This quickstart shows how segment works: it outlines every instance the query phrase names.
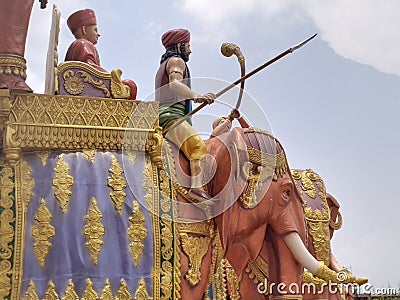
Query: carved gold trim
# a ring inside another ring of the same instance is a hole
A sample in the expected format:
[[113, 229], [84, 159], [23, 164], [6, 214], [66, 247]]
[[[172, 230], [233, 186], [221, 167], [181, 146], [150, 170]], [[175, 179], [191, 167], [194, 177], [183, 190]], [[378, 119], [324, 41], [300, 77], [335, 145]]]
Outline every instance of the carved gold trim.
[[[147, 148], [151, 152], [155, 143], [152, 134], [158, 125], [158, 102], [143, 102], [131, 100], [48, 95], [11, 93], [6, 96], [0, 91], [0, 130], [4, 139], [0, 146], [5, 154], [7, 160], [15, 162], [19, 160], [21, 151], [74, 150], [91, 149], [95, 148], [99, 151], [118, 150], [124, 149], [144, 152]], [[126, 140], [127, 136], [131, 137]]]
[[206, 220], [208, 221], [189, 223], [179, 223], [177, 224], [179, 233], [185, 233], [196, 234], [204, 236], [213, 237], [214, 235], [214, 228], [213, 221], [211, 220]]
[[[332, 221], [334, 220], [330, 219], [330, 223], [329, 224], [332, 229], [337, 230], [341, 229], [343, 223], [343, 219], [341, 214], [338, 210], [337, 219], [337, 221]], [[330, 211], [330, 216], [331, 214], [331, 209]]]
[[87, 158], [89, 162], [93, 163], [94, 161], [94, 156], [96, 155], [97, 151], [96, 149], [83, 149], [82, 152]]
[[42, 166], [45, 166], [50, 153], [52, 152], [49, 151], [40, 151], [35, 153], [39, 158], [41, 160]]
[[217, 272], [218, 281], [220, 286], [218, 290], [218, 294], [217, 299], [227, 299], [228, 291], [230, 291], [229, 299], [236, 300], [242, 299], [239, 291], [240, 283], [242, 279], [242, 274], [237, 275], [229, 262], [225, 257], [220, 261]]
[[[249, 161], [255, 164], [260, 165], [263, 167], [265, 173], [263, 176], [265, 179], [273, 175], [273, 179], [277, 181], [277, 178], [288, 172], [288, 165], [285, 152], [283, 151], [278, 154], [263, 153], [263, 152], [259, 150], [249, 146], [247, 146], [247, 150], [249, 157]], [[271, 171], [274, 170], [274, 173]]]
[[25, 293], [23, 300], [39, 300], [39, 298], [37, 294], [35, 285], [33, 281], [31, 280], [30, 280], [27, 291]]
[[120, 282], [120, 287], [117, 293], [117, 295], [116, 299], [121, 300], [133, 300], [133, 299], [127, 287], [127, 285], [124, 279], [121, 279]]
[[142, 278], [143, 279], [139, 279], [138, 286], [135, 293], [135, 300], [149, 300], [150, 298], [150, 297], [147, 292], [145, 280]]
[[110, 284], [110, 280], [108, 278], [105, 283], [105, 285], [102, 291], [102, 293], [100, 297], [101, 300], [114, 300], [114, 299], [111, 288]]
[[122, 206], [125, 200], [126, 194], [123, 190], [128, 186], [126, 181], [122, 175], [123, 173], [123, 169], [114, 155], [112, 155], [112, 160], [111, 167], [109, 170], [110, 176], [108, 179], [108, 185], [112, 190], [110, 193], [110, 197], [114, 204], [115, 208], [117, 212], [121, 217], [122, 214]]
[[54, 194], [60, 205], [60, 207], [63, 213], [67, 213], [67, 206], [69, 202], [70, 197], [72, 194], [71, 188], [74, 182], [73, 177], [69, 175], [70, 169], [68, 165], [65, 161], [62, 155], [59, 155], [58, 160], [54, 169], [55, 175], [53, 179], [53, 185], [55, 189]]
[[49, 239], [54, 236], [56, 232], [54, 227], [50, 224], [52, 216], [46, 205], [43, 197], [40, 202], [40, 205], [35, 215], [33, 224], [32, 229], [32, 235], [36, 241], [33, 245], [33, 249], [39, 263], [41, 267], [44, 267], [45, 260], [47, 256], [49, 250], [52, 244]]
[[48, 287], [45, 293], [45, 295], [44, 300], [59, 300], [59, 297], [56, 291], [55, 285], [53, 281], [51, 279], [48, 283]]
[[61, 300], [79, 300], [79, 298], [75, 290], [75, 288], [72, 279], [69, 279], [68, 281], [68, 285], [66, 290], [65, 293], [64, 297], [61, 298]]
[[143, 242], [147, 235], [147, 231], [145, 227], [145, 219], [143, 214], [140, 210], [139, 202], [133, 200], [133, 205], [132, 216], [128, 218], [130, 225], [127, 232], [128, 236], [132, 242], [131, 242], [129, 246], [129, 250], [132, 256], [133, 262], [135, 266], [138, 266], [144, 247]]
[[9, 75], [13, 75], [23, 77], [21, 78], [26, 79], [27, 75], [26, 74], [26, 61], [23, 57], [19, 55], [2, 53], [1, 55], [0, 53], [0, 74]]
[[95, 197], [93, 197], [87, 215], [85, 215], [85, 219], [87, 224], [84, 227], [83, 233], [88, 241], [85, 244], [91, 256], [93, 262], [96, 266], [98, 263], [98, 257], [100, 253], [103, 243], [102, 238], [105, 232], [104, 226], [101, 222], [102, 217], [102, 213], [98, 207], [97, 202]]
[[124, 99], [129, 98], [130, 94], [130, 87], [124, 84], [123, 83], [121, 79], [122, 71], [119, 69], [115, 69], [111, 71], [111, 82], [110, 86], [111, 92], [113, 98], [122, 98]]
[[85, 71], [79, 70], [75, 72], [71, 70], [67, 70], [63, 75], [64, 80], [64, 87], [67, 92], [72, 95], [79, 95], [83, 92], [84, 88], [84, 82], [89, 84], [98, 89], [102, 90], [105, 98], [112, 97], [109, 90], [102, 79], [96, 81], [92, 76], [92, 75]]
[[[253, 280], [256, 285], [260, 284], [261, 283], [265, 284], [265, 280], [267, 279], [269, 283], [269, 268], [267, 263], [262, 257], [258, 256], [255, 261], [249, 261], [245, 270], [249, 277], [249, 278]], [[264, 295], [268, 295], [269, 291], [269, 287], [268, 286], [265, 290]]]
[[189, 261], [189, 269], [185, 277], [192, 286], [196, 286], [201, 279], [201, 274], [200, 269], [203, 258], [209, 249], [208, 250], [211, 239], [208, 237], [200, 237], [190, 236], [186, 233], [180, 233], [181, 242], [182, 248], [184, 252], [188, 257]]
[[21, 191], [21, 195], [23, 206], [24, 211], [27, 211], [27, 208], [30, 202], [32, 195], [33, 195], [32, 190], [35, 185], [35, 183], [31, 175], [32, 173], [32, 169], [29, 164], [24, 158], [23, 160], [22, 158], [20, 167], [21, 169], [21, 177], [22, 184], [20, 187]]
[[80, 69], [91, 73], [95, 76], [104, 79], [111, 79], [111, 74], [107, 72], [103, 72], [86, 63], [85, 63], [78, 61], [67, 61], [59, 64], [57, 68], [59, 73], [61, 73], [70, 69]]
[[93, 287], [93, 284], [91, 279], [89, 278], [87, 278], [85, 288], [83, 292], [83, 296], [81, 300], [99, 300], [99, 297]]

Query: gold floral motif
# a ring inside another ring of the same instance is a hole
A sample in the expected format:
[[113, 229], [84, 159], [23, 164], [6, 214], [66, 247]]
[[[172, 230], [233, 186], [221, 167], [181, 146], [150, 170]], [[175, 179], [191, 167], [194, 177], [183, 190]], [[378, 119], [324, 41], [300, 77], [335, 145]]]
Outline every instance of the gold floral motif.
[[[242, 299], [239, 290], [240, 281], [242, 280], [242, 273], [238, 276], [227, 259], [223, 258], [220, 262], [217, 272], [217, 278], [218, 276], [217, 282], [219, 283], [218, 294], [217, 299], [227, 299], [228, 294], [228, 290], [230, 290], [230, 295], [229, 299], [236, 300]], [[227, 289], [229, 285], [230, 289]]]
[[86, 281], [86, 285], [84, 290], [82, 299], [80, 300], [99, 300], [99, 297], [96, 292], [93, 288], [93, 284], [91, 279], [89, 278], [87, 278]]
[[34, 251], [41, 267], [44, 267], [45, 260], [47, 256], [49, 250], [52, 245], [52, 243], [48, 240], [55, 235], [55, 228], [50, 224], [52, 217], [45, 203], [44, 199], [41, 199], [39, 207], [34, 218], [34, 222], [32, 228], [32, 235], [35, 239], [35, 243], [33, 245]]
[[[7, 160], [18, 161], [21, 150], [37, 151], [70, 150], [79, 151], [83, 149], [91, 149], [95, 148], [99, 151], [120, 150], [124, 147], [129, 150], [142, 151], [150, 150], [155, 142], [151, 139], [147, 140], [155, 131], [154, 127], [158, 119], [158, 102], [150, 102], [130, 101], [106, 98], [71, 97], [67, 96], [28, 94], [11, 94], [6, 98], [1, 92], [0, 99], [5, 107], [8, 98], [13, 105], [5, 116], [0, 112], [2, 123], [7, 123], [4, 129], [0, 128], [0, 139], [5, 138], [1, 144]], [[125, 140], [128, 132], [133, 138], [126, 144]], [[41, 138], [46, 135], [46, 139]]]
[[23, 300], [39, 300], [39, 298], [37, 294], [35, 285], [33, 281], [31, 280], [30, 280], [27, 291], [26, 292], [24, 296]]
[[10, 293], [12, 288], [11, 283], [11, 276], [13, 272], [12, 270], [13, 266], [11, 262], [14, 244], [10, 244], [16, 241], [15, 240], [13, 222], [15, 222], [15, 217], [12, 209], [14, 204], [14, 181], [13, 183], [14, 173], [13, 168], [6, 166], [4, 162], [0, 160], [0, 171], [0, 208], [4, 209], [0, 212], [0, 299], [6, 299]]
[[10, 294], [11, 288], [11, 280], [9, 276], [12, 275], [12, 265], [10, 261], [8, 260], [1, 260], [0, 263], [0, 299], [9, 299], [6, 297]]
[[101, 222], [102, 214], [97, 205], [96, 198], [93, 197], [89, 208], [88, 213], [85, 217], [87, 223], [84, 227], [83, 232], [88, 241], [85, 243], [86, 247], [90, 253], [93, 263], [97, 265], [98, 261], [98, 257], [100, 253], [103, 243], [102, 239], [101, 239], [105, 232], [104, 226]]
[[51, 279], [48, 284], [48, 287], [45, 293], [45, 296], [44, 300], [59, 300], [59, 297], [56, 291], [55, 286], [55, 285]]
[[96, 149], [85, 149], [81, 151], [83, 152], [82, 153], [86, 155], [87, 159], [92, 163], [94, 162], [94, 156], [96, 155], [97, 151]]
[[67, 92], [72, 95], [78, 95], [82, 93], [84, 89], [84, 84], [76, 75], [73, 71], [69, 70], [70, 71], [66, 71], [63, 75], [65, 81], [64, 82], [64, 87]]
[[304, 192], [310, 197], [314, 199], [315, 199], [317, 194], [316, 189], [312, 181], [316, 181], [317, 179], [316, 174], [311, 170], [309, 169], [303, 172], [295, 170], [291, 170], [291, 172], [293, 179], [297, 180], [301, 180], [301, 187]]
[[144, 247], [143, 242], [147, 235], [147, 231], [145, 227], [145, 220], [144, 216], [140, 210], [140, 207], [137, 201], [133, 201], [133, 205], [132, 216], [128, 218], [130, 225], [128, 229], [128, 236], [132, 241], [130, 244], [129, 249], [132, 256], [133, 262], [135, 266], [138, 266]]
[[22, 182], [21, 189], [21, 196], [23, 204], [24, 211], [27, 211], [27, 208], [29, 204], [30, 200], [32, 196], [32, 191], [31, 191], [35, 185], [34, 181], [31, 176], [32, 170], [32, 169], [26, 160], [22, 159], [24, 160], [21, 160], [21, 177]]
[[150, 297], [147, 292], [145, 280], [143, 278], [139, 280], [138, 287], [136, 290], [135, 295], [135, 300], [149, 300], [150, 298]]
[[42, 151], [38, 152], [35, 152], [36, 156], [38, 156], [43, 166], [45, 166], [50, 153], [50, 151]]
[[185, 277], [189, 282], [193, 286], [197, 285], [201, 279], [201, 274], [200, 269], [203, 258], [207, 252], [209, 247], [210, 241], [211, 241], [210, 237], [200, 237], [190, 236], [186, 233], [180, 233], [182, 248], [184, 252], [188, 257], [189, 261], [189, 269]]
[[[249, 261], [247, 266], [245, 270], [248, 274], [250, 279], [252, 279], [257, 286], [260, 282], [261, 283], [265, 284], [265, 280], [270, 278], [269, 277], [269, 268], [267, 263], [262, 257], [258, 256], [255, 261]], [[268, 295], [269, 288], [267, 287], [265, 290], [264, 295]]]
[[108, 179], [108, 186], [111, 187], [112, 191], [109, 195], [114, 203], [116, 211], [120, 215], [122, 215], [122, 207], [125, 198], [127, 194], [123, 191], [127, 185], [126, 180], [122, 177], [123, 169], [115, 156], [112, 156], [112, 164], [109, 170], [110, 176]]
[[173, 268], [172, 264], [168, 261], [164, 261], [162, 262], [161, 271], [161, 282], [160, 286], [162, 293], [162, 295], [160, 299], [163, 300], [171, 299], [172, 295], [172, 285], [173, 279], [171, 275], [173, 274]]
[[112, 293], [109, 279], [107, 279], [105, 285], [105, 286], [102, 291], [102, 293], [100, 297], [100, 300], [114, 300], [113, 294]]
[[124, 279], [121, 279], [120, 282], [120, 287], [117, 294], [116, 300], [133, 300], [133, 299], [127, 287], [127, 285]]
[[69, 279], [68, 282], [68, 286], [66, 291], [64, 297], [61, 298], [61, 300], [79, 300], [79, 298], [75, 290], [74, 285], [72, 279]]
[[53, 185], [55, 188], [55, 192], [54, 194], [60, 205], [60, 207], [63, 213], [66, 213], [69, 200], [70, 196], [72, 195], [71, 188], [74, 182], [73, 177], [69, 175], [70, 168], [69, 167], [62, 156], [60, 155], [57, 163], [55, 169], [54, 167], [55, 176], [53, 179]]
[[[74, 72], [71, 70], [67, 70], [63, 75], [64, 81], [64, 87], [67, 92], [72, 95], [78, 95], [82, 93], [84, 88], [84, 84], [83, 82], [88, 83], [97, 88], [103, 91], [105, 97], [108, 98], [110, 97], [110, 92], [104, 83], [101, 79], [96, 81], [88, 72], [81, 70]], [[78, 75], [84, 80], [82, 82]]]

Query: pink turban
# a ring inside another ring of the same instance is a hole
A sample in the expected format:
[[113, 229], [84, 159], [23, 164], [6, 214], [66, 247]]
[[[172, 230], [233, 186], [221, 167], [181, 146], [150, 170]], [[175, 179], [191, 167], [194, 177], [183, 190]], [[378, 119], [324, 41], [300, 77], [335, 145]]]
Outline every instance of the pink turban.
[[95, 25], [97, 24], [95, 13], [92, 9], [84, 9], [82, 10], [76, 11], [76, 12], [69, 16], [67, 20], [67, 25], [73, 34], [76, 30], [82, 26], [86, 26]]
[[190, 32], [186, 29], [173, 29], [164, 33], [161, 39], [164, 46], [166, 48], [174, 44], [181, 43], [185, 43], [190, 41]]

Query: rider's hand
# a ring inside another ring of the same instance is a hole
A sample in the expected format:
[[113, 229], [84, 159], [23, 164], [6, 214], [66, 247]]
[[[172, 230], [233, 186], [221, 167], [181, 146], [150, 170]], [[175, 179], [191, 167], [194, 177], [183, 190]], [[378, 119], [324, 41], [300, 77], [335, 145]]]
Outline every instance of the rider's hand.
[[233, 109], [232, 110], [229, 116], [228, 116], [231, 120], [236, 119], [238, 119], [240, 116], [240, 112], [236, 109], [235, 108]]
[[195, 97], [194, 100], [195, 103], [205, 103], [209, 104], [213, 103], [216, 97], [216, 95], [212, 93], [208, 93], [203, 95]]

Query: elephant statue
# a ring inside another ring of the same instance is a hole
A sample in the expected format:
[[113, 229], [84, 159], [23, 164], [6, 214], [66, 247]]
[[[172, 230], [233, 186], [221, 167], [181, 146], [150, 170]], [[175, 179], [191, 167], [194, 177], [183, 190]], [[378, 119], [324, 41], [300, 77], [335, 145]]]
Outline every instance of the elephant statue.
[[[330, 242], [335, 230], [339, 230], [342, 225], [342, 217], [339, 211], [340, 206], [337, 200], [331, 194], [327, 193], [324, 181], [316, 172], [310, 169], [302, 170], [293, 169], [291, 174], [304, 204], [304, 211], [308, 235], [307, 245], [310, 252], [317, 260], [322, 261], [333, 270], [339, 273], [345, 271], [338, 263], [332, 251]], [[328, 286], [322, 287], [325, 282], [315, 278], [306, 270], [303, 279], [303, 283], [313, 283], [316, 288], [314, 291], [306, 290], [303, 294], [303, 299], [315, 299], [316, 291], [321, 299], [343, 299], [341, 294], [351, 296], [351, 290], [345, 286], [336, 289], [328, 289]]]
[[[270, 296], [270, 290], [276, 299], [285, 298], [286, 294], [291, 293], [291, 299], [301, 299], [301, 292], [295, 293], [290, 289], [294, 285], [301, 286], [304, 266], [313, 274], [325, 280], [353, 282], [359, 280], [350, 275], [343, 279], [338, 279], [337, 273], [313, 257], [306, 247], [307, 239], [305, 220], [303, 207], [304, 203], [292, 177], [283, 147], [271, 134], [250, 128], [246, 129], [237, 128], [229, 132], [212, 138], [206, 141], [207, 151], [207, 173], [205, 181], [213, 200], [197, 203], [187, 195], [189, 167], [188, 162], [176, 147], [171, 147], [177, 162], [175, 166], [179, 185], [179, 218], [194, 227], [213, 218], [218, 231], [211, 234], [200, 234], [194, 230], [183, 233], [186, 240], [188, 234], [195, 239], [208, 238], [213, 243], [200, 254], [192, 255], [185, 250], [180, 253], [181, 263], [187, 263], [187, 272], [181, 274], [182, 286], [181, 295], [193, 299], [203, 299], [203, 292], [209, 282], [213, 281], [214, 287], [213, 291], [218, 299], [239, 299], [245, 295], [249, 299], [263, 299]], [[199, 281], [195, 284], [189, 282], [190, 274], [193, 270], [193, 266], [197, 266]], [[281, 283], [280, 289], [269, 289], [271, 283]], [[215, 272], [214, 279], [210, 278], [210, 268]]]

